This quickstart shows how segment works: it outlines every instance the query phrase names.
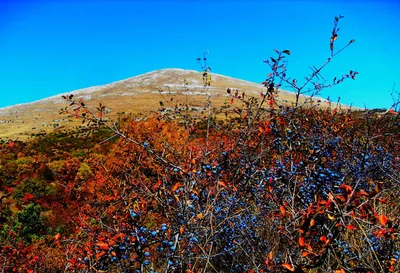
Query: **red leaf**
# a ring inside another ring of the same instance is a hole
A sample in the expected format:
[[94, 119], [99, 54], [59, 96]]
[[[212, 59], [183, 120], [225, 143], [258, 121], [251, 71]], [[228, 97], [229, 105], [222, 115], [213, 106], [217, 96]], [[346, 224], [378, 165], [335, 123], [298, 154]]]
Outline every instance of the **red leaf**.
[[352, 225], [347, 225], [346, 228], [350, 230], [356, 230], [356, 228]]
[[362, 190], [361, 190], [357, 193], [361, 196], [365, 196], [368, 197], [369, 195], [366, 191]]
[[347, 199], [345, 199], [347, 198], [342, 195], [339, 195], [335, 197], [343, 202], [346, 202]]
[[339, 188], [343, 190], [348, 194], [350, 194], [352, 191], [352, 187], [348, 185], [344, 184], [341, 184]]
[[285, 215], [285, 210], [284, 206], [280, 206], [280, 211], [282, 215]]

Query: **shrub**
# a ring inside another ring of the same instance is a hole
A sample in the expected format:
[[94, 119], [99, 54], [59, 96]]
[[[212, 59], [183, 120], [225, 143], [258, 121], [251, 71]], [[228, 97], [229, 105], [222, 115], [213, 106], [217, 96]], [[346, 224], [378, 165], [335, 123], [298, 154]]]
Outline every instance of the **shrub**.
[[45, 227], [43, 223], [43, 220], [41, 216], [42, 209], [40, 205], [36, 205], [32, 203], [28, 205], [24, 206], [22, 211], [17, 214], [17, 220], [14, 225], [14, 229], [18, 234], [21, 239], [27, 243], [30, 243], [44, 235]]
[[[347, 78], [355, 79], [357, 72], [351, 71], [327, 84], [320, 82], [320, 71], [340, 52], [355, 41], [350, 41], [344, 48], [334, 51], [340, 17], [335, 18], [330, 44], [331, 56], [320, 68], [315, 68], [302, 84], [286, 76], [288, 50], [275, 50], [277, 57], [266, 61], [272, 70], [264, 84], [267, 89], [260, 99], [248, 96], [239, 90], [227, 90], [234, 117], [229, 123], [217, 124], [210, 114], [200, 132], [194, 123], [187, 127], [188, 116], [183, 116], [183, 125], [162, 115], [143, 121], [133, 121], [122, 130], [103, 123], [104, 105], [100, 105], [97, 114], [90, 111], [82, 101], [75, 101], [72, 95], [63, 97], [76, 109], [71, 112], [92, 124], [109, 127], [119, 139], [105, 162], [101, 162], [93, 178], [86, 183], [84, 191], [94, 195], [93, 199], [85, 199], [79, 223], [82, 233], [71, 238], [66, 247], [70, 248], [78, 243], [87, 246], [71, 253], [68, 267], [85, 272], [91, 268], [108, 271], [151, 272], [284, 272], [333, 272], [361, 271], [380, 272], [396, 272], [399, 249], [398, 237], [399, 221], [396, 207], [399, 188], [399, 158], [394, 153], [399, 150], [399, 133], [396, 119], [389, 115], [381, 117], [372, 115], [358, 116], [338, 105], [316, 108], [312, 99], [321, 89], [338, 84]], [[279, 90], [283, 83], [289, 84], [296, 91], [296, 103], [291, 106], [280, 105]], [[310, 98], [302, 95], [307, 91], [314, 92]]]

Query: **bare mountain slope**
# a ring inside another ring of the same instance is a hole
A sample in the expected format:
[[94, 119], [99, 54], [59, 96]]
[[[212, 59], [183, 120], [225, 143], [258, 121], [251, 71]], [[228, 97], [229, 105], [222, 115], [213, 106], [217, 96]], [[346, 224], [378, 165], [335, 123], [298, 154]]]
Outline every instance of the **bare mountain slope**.
[[[188, 103], [192, 109], [200, 111], [205, 107], [207, 95], [211, 96], [212, 107], [220, 107], [229, 100], [226, 92], [227, 88], [238, 89], [242, 92], [259, 97], [262, 90], [262, 85], [212, 73], [212, 82], [210, 87], [203, 87], [202, 74], [197, 71], [177, 69], [162, 69], [102, 86], [96, 86], [69, 92], [77, 98], [83, 98], [90, 109], [95, 108], [100, 102], [107, 106], [110, 112], [108, 116], [112, 119], [116, 118], [119, 113], [146, 114], [160, 108], [160, 101], [165, 102], [166, 108], [173, 97], [173, 103]], [[30, 103], [12, 106], [0, 109], [0, 139], [17, 139], [24, 140], [35, 134], [79, 126], [79, 122], [59, 113], [60, 109], [67, 105], [60, 95], [54, 96]], [[286, 91], [281, 91], [279, 99], [285, 103], [289, 104], [295, 101], [294, 94]]]

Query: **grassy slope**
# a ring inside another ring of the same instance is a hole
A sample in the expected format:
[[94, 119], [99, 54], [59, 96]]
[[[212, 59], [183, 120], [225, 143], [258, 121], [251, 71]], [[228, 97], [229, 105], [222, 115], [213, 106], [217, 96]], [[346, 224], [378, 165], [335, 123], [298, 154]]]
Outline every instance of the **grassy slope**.
[[[106, 116], [112, 120], [117, 120], [118, 113], [147, 114], [160, 108], [160, 101], [164, 101], [164, 106], [172, 108], [180, 104], [188, 104], [193, 111], [200, 114], [207, 104], [207, 94], [211, 95], [212, 108], [219, 108], [230, 102], [226, 92], [226, 88], [237, 89], [241, 92], [246, 92], [246, 95], [260, 98], [260, 94], [263, 90], [262, 85], [227, 77], [221, 75], [213, 74], [211, 87], [202, 87], [202, 76], [200, 72], [176, 69], [168, 69], [148, 73], [107, 85], [73, 92], [77, 98], [83, 98], [89, 107], [93, 110], [101, 101], [111, 112]], [[63, 115], [58, 115], [59, 111], [67, 105], [59, 96], [32, 103], [0, 109], [0, 139], [13, 139], [26, 140], [37, 134], [74, 128], [81, 125], [81, 122]], [[279, 104], [292, 104], [295, 100], [295, 94], [281, 90], [278, 100]], [[163, 96], [158, 92], [159, 88], [163, 90]], [[189, 84], [185, 87], [184, 78]], [[236, 101], [234, 107], [240, 106]]]

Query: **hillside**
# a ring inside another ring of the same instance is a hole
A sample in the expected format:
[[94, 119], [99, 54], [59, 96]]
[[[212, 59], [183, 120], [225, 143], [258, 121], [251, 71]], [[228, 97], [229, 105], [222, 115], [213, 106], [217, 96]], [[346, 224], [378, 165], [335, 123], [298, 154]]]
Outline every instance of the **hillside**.
[[[197, 71], [177, 69], [163, 69], [101, 86], [95, 86], [74, 91], [66, 94], [74, 94], [74, 98], [83, 98], [88, 106], [93, 108], [97, 106], [100, 102], [107, 106], [108, 118], [115, 120], [118, 118], [118, 113], [131, 114], [147, 114], [160, 108], [160, 100], [168, 108], [180, 103], [189, 105], [191, 110], [200, 113], [206, 107], [207, 95], [211, 97], [212, 107], [217, 108], [222, 106], [228, 102], [227, 88], [238, 89], [247, 95], [259, 97], [263, 88], [261, 84], [254, 83], [217, 74], [212, 74], [212, 83], [210, 87], [204, 87], [202, 81], [202, 74]], [[0, 109], [0, 139], [15, 139], [24, 140], [28, 139], [33, 135], [80, 126], [80, 122], [58, 113], [67, 105], [61, 94], [30, 103], [12, 106]], [[278, 100], [281, 104], [290, 104], [296, 100], [293, 93], [281, 90]]]

